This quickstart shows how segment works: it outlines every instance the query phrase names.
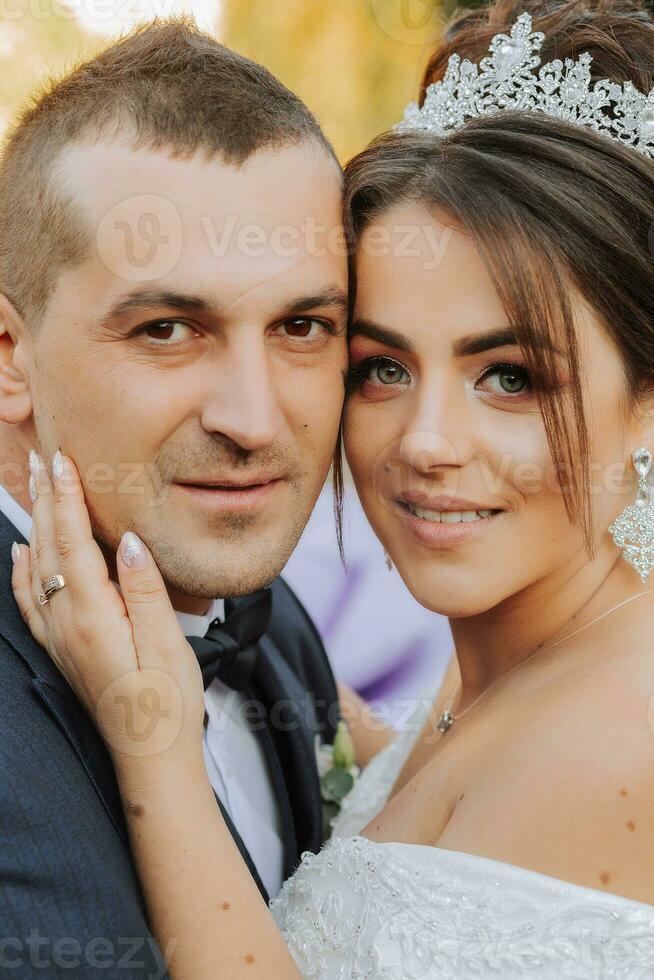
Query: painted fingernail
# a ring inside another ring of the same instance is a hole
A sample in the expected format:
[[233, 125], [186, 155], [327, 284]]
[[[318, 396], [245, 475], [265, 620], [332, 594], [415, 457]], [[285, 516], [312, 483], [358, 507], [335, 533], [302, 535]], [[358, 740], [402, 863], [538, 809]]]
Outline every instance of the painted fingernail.
[[35, 502], [37, 498], [37, 485], [36, 478], [33, 472], [30, 476], [28, 485], [29, 489], [29, 494], [32, 502]]
[[140, 569], [145, 567], [147, 558], [144, 546], [139, 537], [134, 532], [126, 532], [122, 537], [120, 546], [122, 559], [125, 565], [132, 569]]
[[20, 558], [20, 548], [17, 542], [13, 542], [11, 550], [11, 555], [13, 563], [16, 564]]
[[29, 465], [31, 474], [34, 475], [35, 479], [38, 477], [39, 469], [39, 459], [38, 455], [34, 449], [30, 449], [29, 456]]
[[59, 480], [62, 474], [63, 470], [63, 461], [61, 451], [58, 449], [55, 454], [53, 460], [52, 468], [53, 476], [54, 480]]

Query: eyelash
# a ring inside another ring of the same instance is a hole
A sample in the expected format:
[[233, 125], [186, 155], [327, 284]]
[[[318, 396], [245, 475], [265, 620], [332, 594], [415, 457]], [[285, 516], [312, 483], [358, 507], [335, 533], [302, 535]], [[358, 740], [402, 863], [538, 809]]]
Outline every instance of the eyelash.
[[149, 322], [139, 327], [132, 335], [134, 337], [143, 338], [154, 346], [167, 347], [172, 347], [176, 346], [175, 342], [169, 343], [165, 341], [158, 342], [153, 338], [146, 335], [147, 330], [169, 324], [180, 324], [192, 330], [196, 330], [193, 326], [181, 319], [170, 317]]
[[[398, 367], [403, 371], [409, 374], [406, 368], [400, 362], [385, 356], [371, 356], [354, 365], [348, 370], [346, 389], [348, 395], [359, 389], [369, 374], [372, 368], [378, 365], [392, 365]], [[499, 372], [512, 372], [524, 376], [530, 393], [533, 392], [533, 386], [528, 370], [521, 365], [509, 362], [497, 362], [487, 367], [477, 380], [476, 384]], [[526, 393], [523, 391], [515, 394], [516, 398]], [[507, 392], [505, 396], [512, 398], [511, 393]], [[388, 388], [394, 387], [388, 384]]]
[[[311, 324], [317, 324], [326, 330], [329, 335], [334, 335], [338, 332], [335, 324], [314, 316], [296, 316], [279, 322], [275, 327], [282, 327], [291, 324], [295, 324], [305, 322]], [[289, 336], [289, 339], [302, 341], [306, 338], [294, 338]]]

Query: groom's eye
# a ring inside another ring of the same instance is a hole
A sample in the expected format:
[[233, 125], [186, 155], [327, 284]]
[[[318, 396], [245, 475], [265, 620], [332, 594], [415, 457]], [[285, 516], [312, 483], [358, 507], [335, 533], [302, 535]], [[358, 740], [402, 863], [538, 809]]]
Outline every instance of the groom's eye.
[[330, 328], [330, 324], [325, 321], [308, 317], [300, 317], [284, 321], [275, 328], [283, 338], [304, 343], [323, 340], [334, 331]]
[[197, 333], [191, 325], [179, 320], [170, 319], [157, 321], [143, 326], [137, 331], [137, 335], [144, 336], [148, 339], [154, 341], [155, 345], [165, 346], [177, 342], [184, 340], [196, 333]]

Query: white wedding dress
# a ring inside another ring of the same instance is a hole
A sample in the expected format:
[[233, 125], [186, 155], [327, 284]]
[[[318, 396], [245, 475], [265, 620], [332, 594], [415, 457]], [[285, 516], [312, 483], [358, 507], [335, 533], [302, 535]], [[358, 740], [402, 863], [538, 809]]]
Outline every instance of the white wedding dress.
[[303, 977], [319, 980], [434, 980], [444, 978], [467, 980], [526, 978], [530, 980], [637, 980], [654, 977], [654, 906], [568, 882], [499, 861], [436, 847], [395, 843], [379, 844], [356, 835], [385, 804], [428, 710], [426, 701], [418, 710], [412, 724], [372, 761], [352, 790], [334, 824], [334, 834], [318, 855], [306, 852], [299, 867], [269, 906]]

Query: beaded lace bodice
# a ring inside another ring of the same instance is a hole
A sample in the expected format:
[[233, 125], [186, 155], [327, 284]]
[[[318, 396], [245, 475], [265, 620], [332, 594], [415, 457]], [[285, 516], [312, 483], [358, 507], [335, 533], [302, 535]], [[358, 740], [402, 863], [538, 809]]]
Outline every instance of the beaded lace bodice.
[[412, 720], [416, 720], [370, 763], [353, 790], [334, 825], [334, 835], [318, 855], [306, 852], [300, 866], [270, 907], [302, 975], [313, 980], [434, 980], [442, 978], [465, 980], [528, 978], [532, 980], [641, 980], [654, 977], [654, 907], [491, 859], [435, 847], [395, 843], [379, 844], [357, 835], [385, 803], [417, 735], [425, 709], [422, 705]]

